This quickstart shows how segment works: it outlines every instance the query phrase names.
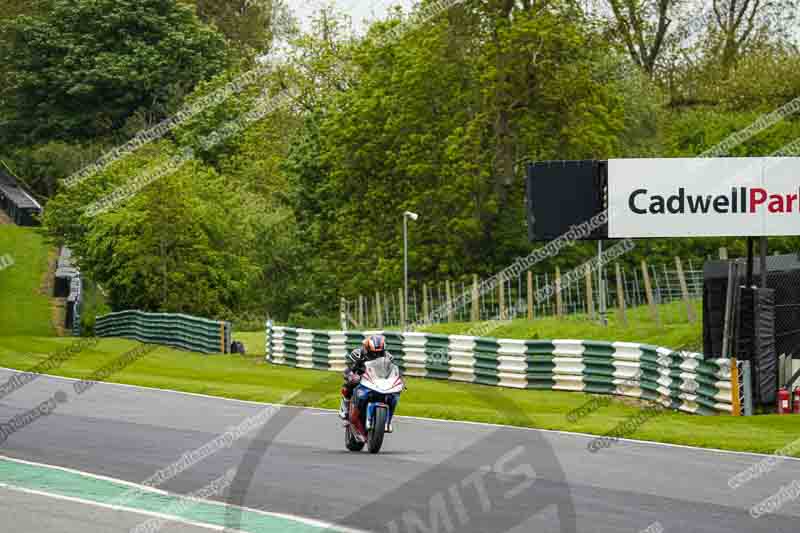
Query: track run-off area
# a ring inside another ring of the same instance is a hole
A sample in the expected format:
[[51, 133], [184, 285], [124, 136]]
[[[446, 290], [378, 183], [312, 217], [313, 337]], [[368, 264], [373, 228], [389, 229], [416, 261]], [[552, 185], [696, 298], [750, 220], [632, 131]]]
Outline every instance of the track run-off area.
[[[800, 460], [788, 459], [758, 478], [731, 489], [729, 479], [764, 459], [763, 455], [719, 451], [625, 440], [591, 453], [587, 447], [595, 436], [560, 432], [400, 417], [379, 455], [345, 451], [341, 422], [332, 411], [270, 405], [117, 384], [96, 383], [90, 394], [73, 395], [74, 380], [44, 375], [0, 400], [0, 421], [20, 416], [53, 397], [62, 399], [52, 411], [10, 434], [0, 446], [0, 524], [17, 524], [12, 530], [39, 533], [62, 531], [100, 532], [189, 531], [298, 532], [339, 531], [412, 532], [619, 532], [662, 531], [717, 533], [746, 532], [797, 532], [800, 503], [789, 499], [773, 512], [754, 518], [750, 508], [800, 479]], [[264, 414], [258, 427], [215, 448], [208, 445], [246, 420]], [[0, 369], [0, 383], [9, 379], [15, 371]]]

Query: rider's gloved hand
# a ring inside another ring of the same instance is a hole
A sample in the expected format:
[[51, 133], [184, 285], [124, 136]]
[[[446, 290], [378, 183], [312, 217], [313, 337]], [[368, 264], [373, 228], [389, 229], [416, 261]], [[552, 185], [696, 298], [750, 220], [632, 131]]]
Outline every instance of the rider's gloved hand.
[[350, 374], [349, 379], [350, 383], [353, 384], [357, 384], [361, 381], [361, 376], [355, 372], [354, 372]]

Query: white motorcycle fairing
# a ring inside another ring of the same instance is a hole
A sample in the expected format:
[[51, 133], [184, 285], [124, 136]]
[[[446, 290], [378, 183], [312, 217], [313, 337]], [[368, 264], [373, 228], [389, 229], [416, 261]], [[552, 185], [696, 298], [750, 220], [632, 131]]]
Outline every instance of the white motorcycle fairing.
[[404, 389], [404, 382], [400, 374], [399, 369], [392, 361], [387, 358], [381, 358], [365, 363], [365, 371], [360, 380], [361, 385], [380, 394], [400, 394]]

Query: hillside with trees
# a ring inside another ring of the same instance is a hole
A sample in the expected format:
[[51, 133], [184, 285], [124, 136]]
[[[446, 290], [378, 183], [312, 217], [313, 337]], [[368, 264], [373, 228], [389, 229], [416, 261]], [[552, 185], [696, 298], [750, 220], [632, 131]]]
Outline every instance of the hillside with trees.
[[[83, 272], [105, 288], [112, 307], [188, 313], [225, 318], [246, 316], [300, 319], [334, 315], [339, 297], [397, 288], [402, 282], [402, 211], [420, 212], [411, 247], [412, 284], [474, 274], [489, 276], [530, 251], [524, 213], [524, 163], [534, 160], [696, 156], [800, 95], [800, 11], [797, 0], [714, 0], [709, 4], [670, 0], [576, 2], [569, 0], [467, 0], [420, 24], [400, 9], [355, 34], [346, 18], [330, 9], [319, 11], [308, 31], [301, 31], [285, 2], [201, 0], [4, 0], [0, 16], [0, 160], [45, 203], [44, 226], [53, 241], [73, 247]], [[259, 79], [71, 188], [64, 181], [103, 155], [260, 65]], [[721, 239], [644, 240], [624, 261], [669, 260], [676, 254], [702, 258], [726, 244], [735, 255], [745, 244]], [[789, 115], [721, 156], [768, 156], [800, 139], [800, 114]], [[109, 211], [90, 217], [85, 207], [190, 148], [195, 156]], [[206, 139], [273, 97], [282, 103], [239, 132], [210, 144]], [[592, 243], [582, 243], [539, 266], [575, 266], [595, 252]], [[771, 251], [797, 251], [800, 240], [771, 239]]]

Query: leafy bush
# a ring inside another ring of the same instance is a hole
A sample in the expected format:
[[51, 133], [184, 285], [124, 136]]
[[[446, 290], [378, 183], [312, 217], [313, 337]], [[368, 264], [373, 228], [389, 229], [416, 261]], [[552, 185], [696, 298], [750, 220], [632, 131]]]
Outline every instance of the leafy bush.
[[81, 336], [93, 336], [95, 332], [95, 327], [96, 317], [110, 313], [112, 310], [105, 301], [105, 298], [98, 288], [96, 284], [90, 281], [85, 281], [81, 314]]

